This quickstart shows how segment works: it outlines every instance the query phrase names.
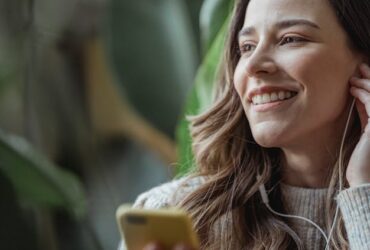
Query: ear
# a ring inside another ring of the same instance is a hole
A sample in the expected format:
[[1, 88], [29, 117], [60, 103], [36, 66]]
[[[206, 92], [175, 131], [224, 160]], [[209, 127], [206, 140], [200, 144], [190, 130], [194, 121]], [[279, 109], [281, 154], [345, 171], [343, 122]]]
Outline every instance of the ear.
[[360, 66], [362, 63], [363, 62], [360, 62], [356, 64], [356, 67], [352, 75], [351, 76], [351, 77], [355, 77], [359, 78], [361, 77]]
[[[359, 66], [363, 64], [370, 65], [370, 58], [365, 56], [364, 57], [363, 55], [362, 60], [360, 64], [357, 68], [359, 68]], [[365, 77], [361, 74], [360, 72], [360, 77]]]
[[367, 55], [361, 54], [359, 57], [359, 65], [364, 63], [366, 64], [370, 64], [370, 59]]
[[358, 64], [357, 62], [356, 68], [352, 76], [355, 77], [361, 78], [360, 65], [363, 65], [361, 64], [365, 63], [369, 65], [370, 61], [370, 58], [366, 57], [368, 56], [363, 55], [359, 55]]

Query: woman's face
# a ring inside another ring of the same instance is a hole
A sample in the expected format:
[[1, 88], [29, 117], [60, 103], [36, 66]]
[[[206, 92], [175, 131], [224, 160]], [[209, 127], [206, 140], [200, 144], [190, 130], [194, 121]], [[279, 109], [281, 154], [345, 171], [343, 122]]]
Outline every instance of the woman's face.
[[239, 45], [241, 56], [234, 73], [234, 85], [240, 97], [254, 137], [258, 144], [267, 147], [283, 147], [302, 142], [316, 134], [330, 134], [334, 130], [342, 125], [345, 120], [349, 97], [349, 78], [355, 74], [361, 58], [349, 48], [345, 32], [341, 27], [332, 9], [327, 0], [251, 0], [247, 9], [243, 27], [239, 34]]

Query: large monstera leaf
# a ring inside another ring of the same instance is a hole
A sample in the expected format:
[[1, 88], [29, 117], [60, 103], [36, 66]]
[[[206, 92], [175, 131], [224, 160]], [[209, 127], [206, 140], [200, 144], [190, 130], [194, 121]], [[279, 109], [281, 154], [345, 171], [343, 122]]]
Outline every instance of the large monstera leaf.
[[74, 216], [78, 218], [82, 217], [85, 213], [86, 208], [84, 191], [78, 178], [71, 173], [58, 167], [37, 151], [23, 138], [12, 135], [6, 134], [0, 130], [0, 170], [11, 182], [18, 196], [21, 201], [40, 206], [55, 208], [63, 208], [70, 212]]
[[123, 0], [113, 0], [112, 5], [112, 13], [111, 53], [118, 79], [129, 101], [142, 116], [154, 126], [172, 137], [182, 105], [191, 86], [199, 62], [194, 31], [191, 26], [191, 21], [184, 0], [135, 1]]

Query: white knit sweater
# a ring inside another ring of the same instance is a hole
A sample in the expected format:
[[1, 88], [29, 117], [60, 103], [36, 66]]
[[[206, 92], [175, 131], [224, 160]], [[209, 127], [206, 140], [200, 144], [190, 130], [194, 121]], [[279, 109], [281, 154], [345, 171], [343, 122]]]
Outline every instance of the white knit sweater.
[[[345, 225], [349, 240], [350, 249], [355, 250], [370, 250], [370, 184], [368, 184], [344, 190], [338, 194], [337, 199], [338, 204], [344, 219]], [[322, 229], [325, 223], [324, 216], [324, 209], [327, 189], [312, 189], [290, 186], [285, 184], [281, 184], [281, 189], [286, 209], [289, 214], [302, 216], [316, 222]], [[134, 207], [151, 209], [167, 207], [175, 205], [191, 192], [204, 182], [204, 178], [199, 177], [191, 179], [183, 178], [166, 183], [152, 189], [140, 195], [134, 204]], [[323, 250], [326, 242], [317, 228], [302, 220], [291, 220], [292, 226], [304, 244], [306, 250]], [[212, 238], [219, 243], [219, 249], [226, 249], [231, 244], [233, 250], [243, 249], [228, 232], [230, 232], [231, 220], [230, 216], [223, 216], [216, 225]], [[124, 243], [121, 243], [120, 250], [126, 249]]]

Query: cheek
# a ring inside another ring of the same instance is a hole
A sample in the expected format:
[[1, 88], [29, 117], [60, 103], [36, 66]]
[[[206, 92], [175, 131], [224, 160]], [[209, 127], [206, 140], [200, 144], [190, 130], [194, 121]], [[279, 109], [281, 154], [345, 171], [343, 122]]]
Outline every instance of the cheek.
[[234, 86], [237, 92], [241, 99], [241, 100], [245, 99], [244, 97], [246, 93], [247, 85], [247, 78], [240, 61], [235, 68], [234, 77]]
[[348, 63], [348, 58], [344, 60], [340, 55], [336, 55], [333, 51], [321, 49], [323, 50], [317, 50], [307, 51], [299, 56], [298, 58], [293, 59], [287, 64], [293, 77], [301, 84], [303, 89], [310, 95], [310, 93], [314, 92], [318, 95], [328, 98], [328, 93], [338, 92], [342, 92], [340, 95], [343, 95], [343, 92], [349, 88], [348, 81], [350, 74], [351, 68]]
[[300, 56], [301, 59], [296, 61], [290, 65], [291, 70], [290, 72], [296, 80], [300, 83], [303, 90], [305, 107], [305, 117], [315, 117], [319, 120], [329, 120], [333, 121], [344, 111], [349, 95], [349, 85], [348, 80], [355, 64], [350, 59], [327, 49], [325, 49], [312, 51]]
[[322, 78], [323, 73], [327, 70], [326, 60], [323, 58], [323, 54], [319, 51], [315, 50], [308, 50], [297, 53], [292, 53], [291, 55], [284, 58], [285, 60], [281, 63], [293, 79], [295, 79], [306, 87], [307, 83], [311, 83], [317, 79]]

